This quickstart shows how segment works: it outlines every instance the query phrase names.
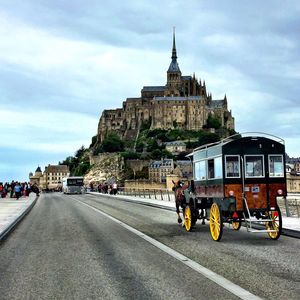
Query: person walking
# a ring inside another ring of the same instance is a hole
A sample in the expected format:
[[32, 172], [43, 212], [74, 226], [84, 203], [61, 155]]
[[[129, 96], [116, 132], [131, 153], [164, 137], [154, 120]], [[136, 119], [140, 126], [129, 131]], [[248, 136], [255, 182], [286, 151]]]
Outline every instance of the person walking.
[[31, 186], [29, 181], [27, 184], [26, 192], [26, 196], [30, 196], [29, 195], [31, 191]]
[[118, 187], [116, 182], [115, 181], [112, 185], [112, 194], [115, 195], [117, 194]]
[[10, 198], [13, 198], [14, 194], [14, 190], [15, 184], [14, 180], [13, 180], [10, 185]]
[[0, 182], [0, 194], [1, 198], [4, 198], [5, 192], [4, 191], [4, 187], [2, 182]]
[[15, 197], [16, 195], [17, 201], [21, 196], [22, 189], [20, 184], [18, 183], [20, 182], [16, 182], [15, 186], [14, 187]]

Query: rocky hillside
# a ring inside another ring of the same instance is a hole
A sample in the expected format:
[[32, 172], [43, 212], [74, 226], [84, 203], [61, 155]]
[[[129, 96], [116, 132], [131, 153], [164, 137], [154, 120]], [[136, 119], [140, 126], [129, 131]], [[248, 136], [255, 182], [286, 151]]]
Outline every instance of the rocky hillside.
[[92, 157], [92, 166], [88, 173], [84, 176], [84, 180], [85, 184], [93, 183], [106, 182], [104, 181], [111, 182], [115, 181], [119, 182], [123, 180], [124, 174], [124, 159], [117, 153], [107, 153]]

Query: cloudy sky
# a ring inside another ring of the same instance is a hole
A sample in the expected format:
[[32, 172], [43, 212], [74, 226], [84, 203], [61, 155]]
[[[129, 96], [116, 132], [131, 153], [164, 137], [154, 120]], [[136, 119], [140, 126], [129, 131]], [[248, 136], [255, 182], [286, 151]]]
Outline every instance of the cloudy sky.
[[34, 172], [38, 165], [43, 168], [49, 164], [56, 164], [72, 154], [83, 145], [88, 147], [97, 130], [98, 121], [103, 109], [119, 108], [127, 97], [138, 97], [143, 85], [165, 85], [166, 73], [171, 60], [172, 28], [176, 26], [176, 39], [178, 62], [183, 75], [191, 75], [195, 72], [197, 78], [205, 80], [208, 91], [212, 93], [214, 99], [222, 99], [226, 95], [236, 123], [236, 130], [240, 132], [261, 131], [285, 138], [287, 153], [291, 156], [300, 156], [300, 59], [300, 35], [300, 1], [274, 0], [257, 1], [147, 0], [110, 1], [94, 0], [0, 0], [0, 181], [28, 180], [28, 172]]

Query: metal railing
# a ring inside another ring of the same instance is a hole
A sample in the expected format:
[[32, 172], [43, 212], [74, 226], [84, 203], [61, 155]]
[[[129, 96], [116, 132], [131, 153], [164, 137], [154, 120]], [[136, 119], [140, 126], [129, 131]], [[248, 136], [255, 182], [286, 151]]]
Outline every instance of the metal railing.
[[138, 197], [165, 201], [175, 201], [175, 195], [173, 191], [170, 191], [166, 189], [154, 189], [130, 188], [126, 188], [120, 187], [122, 188], [118, 188], [118, 194]]

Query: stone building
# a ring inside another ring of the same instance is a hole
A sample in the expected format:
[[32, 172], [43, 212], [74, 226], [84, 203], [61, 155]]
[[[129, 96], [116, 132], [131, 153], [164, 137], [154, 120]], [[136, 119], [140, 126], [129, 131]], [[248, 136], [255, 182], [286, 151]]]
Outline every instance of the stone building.
[[40, 167], [37, 168], [34, 175], [31, 172], [29, 175], [29, 179], [31, 184], [32, 184], [36, 183], [39, 188], [42, 189], [47, 189], [45, 188], [54, 189], [58, 189], [63, 186], [62, 185], [62, 178], [70, 175], [69, 167], [65, 165], [49, 165], [45, 167], [45, 169], [44, 174], [42, 171]]
[[165, 142], [166, 150], [172, 153], [173, 154], [180, 154], [178, 153], [186, 151], [186, 146], [185, 142], [179, 141], [174, 141], [170, 142]]
[[45, 188], [52, 189], [59, 189], [61, 186], [62, 188], [62, 180], [64, 177], [68, 177], [70, 174], [69, 167], [66, 165], [50, 165], [50, 164], [46, 167], [45, 168], [44, 176], [45, 184]]
[[192, 162], [189, 160], [177, 160], [175, 163], [174, 174], [175, 174], [182, 179], [189, 179], [189, 180], [193, 179], [193, 177]]
[[188, 130], [201, 130], [206, 123], [209, 114], [219, 118], [221, 125], [229, 129], [234, 129], [234, 119], [231, 113], [228, 109], [226, 94], [223, 99], [212, 100], [212, 94], [207, 92], [205, 81], [198, 80], [195, 76], [183, 76], [179, 67], [177, 60], [177, 55], [174, 32], [171, 62], [167, 72], [167, 80], [165, 85], [159, 86], [143, 86], [140, 97], [134, 98], [128, 98], [123, 103], [123, 107], [118, 109], [104, 110], [98, 124], [97, 141], [95, 147], [101, 143], [108, 132], [116, 132], [123, 138], [129, 140], [133, 140], [137, 137], [142, 124], [147, 124], [150, 129], [162, 128], [163, 129], [180, 128]]
[[149, 180], [154, 182], [165, 183], [166, 181], [167, 175], [172, 174], [174, 170], [174, 164], [173, 159], [162, 159], [160, 160], [154, 160], [150, 161], [149, 168]]
[[287, 192], [290, 193], [300, 193], [300, 176], [289, 174], [287, 174]]
[[42, 187], [44, 183], [44, 179], [42, 171], [40, 167], [41, 166], [38, 166], [33, 176], [33, 173], [29, 173], [29, 181], [31, 185], [35, 184], [39, 187], [41, 188]]
[[300, 161], [296, 161], [298, 162], [295, 162], [294, 166], [294, 170], [296, 173], [296, 174], [300, 175]]

